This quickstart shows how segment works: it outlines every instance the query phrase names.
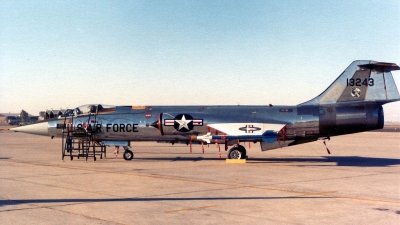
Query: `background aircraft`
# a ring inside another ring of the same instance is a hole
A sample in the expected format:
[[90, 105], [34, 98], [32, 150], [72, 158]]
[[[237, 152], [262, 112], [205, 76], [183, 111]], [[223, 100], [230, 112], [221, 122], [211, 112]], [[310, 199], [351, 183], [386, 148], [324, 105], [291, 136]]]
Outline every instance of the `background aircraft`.
[[[131, 141], [152, 141], [190, 144], [194, 142], [224, 144], [226, 151], [228, 146], [233, 146], [228, 153], [228, 158], [235, 159], [245, 158], [247, 153], [245, 147], [240, 143], [247, 142], [260, 142], [262, 151], [325, 139], [335, 135], [347, 134], [383, 128], [384, 122], [383, 104], [400, 100], [400, 96], [390, 71], [400, 69], [397, 64], [378, 62], [366, 60], [359, 60], [352, 63], [323, 93], [307, 102], [294, 106], [168, 106], [110, 106], [98, 104], [86, 105], [70, 110], [60, 117], [33, 124], [10, 129], [15, 131], [63, 138], [63, 157], [68, 154], [73, 157], [72, 151], [85, 149], [87, 158], [89, 149], [99, 146], [111, 145], [122, 146], [130, 146]], [[133, 151], [126, 149], [123, 155], [126, 160], [133, 159]]]

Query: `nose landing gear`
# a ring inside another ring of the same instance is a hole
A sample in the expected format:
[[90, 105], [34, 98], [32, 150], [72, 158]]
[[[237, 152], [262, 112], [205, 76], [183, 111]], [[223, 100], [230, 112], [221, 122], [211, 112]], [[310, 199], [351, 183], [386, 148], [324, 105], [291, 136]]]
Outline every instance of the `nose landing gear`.
[[125, 149], [124, 153], [123, 154], [123, 158], [126, 160], [132, 160], [134, 156], [134, 154], [131, 150]]

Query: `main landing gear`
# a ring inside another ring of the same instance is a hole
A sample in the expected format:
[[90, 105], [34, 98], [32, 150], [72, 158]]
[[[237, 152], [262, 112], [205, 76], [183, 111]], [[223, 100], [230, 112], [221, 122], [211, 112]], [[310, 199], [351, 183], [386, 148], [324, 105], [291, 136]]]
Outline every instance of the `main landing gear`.
[[229, 150], [228, 155], [228, 159], [246, 159], [246, 149], [241, 145], [237, 145], [233, 147]]

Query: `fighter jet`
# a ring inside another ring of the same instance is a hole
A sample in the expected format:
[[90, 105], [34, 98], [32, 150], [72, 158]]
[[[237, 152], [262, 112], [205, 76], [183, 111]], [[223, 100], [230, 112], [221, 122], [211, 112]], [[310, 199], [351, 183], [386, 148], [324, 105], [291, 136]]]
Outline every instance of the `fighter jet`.
[[[393, 78], [391, 71], [400, 69], [397, 64], [372, 61], [368, 60], [359, 60], [351, 63], [345, 70], [323, 93], [308, 101], [295, 106], [273, 105], [239, 106], [113, 106], [98, 104], [91, 104], [78, 107], [67, 112], [59, 117], [32, 124], [11, 129], [15, 131], [63, 138], [64, 150], [71, 150], [72, 143], [87, 140], [94, 145], [107, 145], [130, 146], [133, 141], [148, 141], [193, 144], [191, 143], [218, 144], [224, 146], [226, 151], [230, 148], [227, 155], [228, 159], [242, 159], [246, 157], [247, 153], [244, 143], [260, 143], [262, 151], [291, 146], [323, 139], [328, 139], [333, 136], [379, 129], [384, 127], [384, 119], [383, 104], [400, 100], [400, 96]], [[133, 152], [125, 147], [124, 158], [130, 161], [133, 157]]]

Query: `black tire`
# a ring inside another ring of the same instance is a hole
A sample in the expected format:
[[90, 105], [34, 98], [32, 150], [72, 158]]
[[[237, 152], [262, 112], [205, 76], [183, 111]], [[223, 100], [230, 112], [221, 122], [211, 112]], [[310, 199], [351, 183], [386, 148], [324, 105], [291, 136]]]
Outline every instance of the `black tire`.
[[133, 152], [129, 150], [125, 150], [123, 154], [124, 159], [127, 160], [132, 160], [134, 156]]
[[235, 147], [231, 148], [228, 153], [228, 159], [241, 159], [242, 152], [240, 151], [240, 147], [239, 149], [236, 145]]
[[245, 148], [243, 147], [245, 146], [240, 145], [236, 146], [240, 149], [238, 150], [241, 151], [241, 159], [246, 159], [246, 155], [247, 153]]

